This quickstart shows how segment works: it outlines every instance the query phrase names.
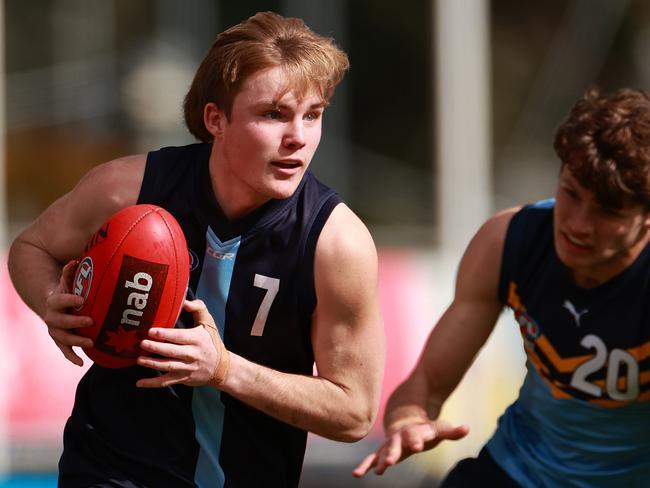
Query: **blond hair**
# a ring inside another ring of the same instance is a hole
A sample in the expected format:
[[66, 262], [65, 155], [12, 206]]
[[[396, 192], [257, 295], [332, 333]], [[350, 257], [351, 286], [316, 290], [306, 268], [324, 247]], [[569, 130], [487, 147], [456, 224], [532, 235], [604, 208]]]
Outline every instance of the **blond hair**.
[[336, 45], [333, 39], [318, 35], [308, 28], [301, 19], [284, 17], [272, 12], [259, 13], [219, 34], [198, 69], [184, 102], [184, 112], [185, 122], [190, 132], [198, 139], [209, 143], [213, 138], [204, 125], [203, 114], [206, 104], [213, 102], [230, 118], [233, 101], [245, 79], [258, 71], [273, 67], [282, 67], [287, 77], [287, 90], [296, 90], [298, 95], [304, 95], [310, 90], [316, 90], [323, 102], [327, 103], [349, 67], [347, 55]]

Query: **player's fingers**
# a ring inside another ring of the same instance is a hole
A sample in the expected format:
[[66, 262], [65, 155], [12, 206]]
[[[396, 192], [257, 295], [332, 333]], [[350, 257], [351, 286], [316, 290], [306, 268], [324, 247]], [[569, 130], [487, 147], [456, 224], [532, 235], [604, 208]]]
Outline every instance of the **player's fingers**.
[[77, 346], [82, 347], [93, 347], [93, 341], [89, 338], [72, 333], [67, 330], [58, 328], [49, 327], [48, 332], [59, 348], [60, 346], [70, 347]]
[[206, 332], [196, 328], [190, 329], [182, 329], [158, 327], [152, 327], [148, 332], [148, 337], [154, 342], [164, 342], [181, 345], [195, 345], [200, 341], [201, 335]]
[[421, 436], [411, 435], [404, 440], [404, 446], [410, 451], [416, 453], [420, 452], [423, 450], [425, 442]]
[[164, 357], [166, 361], [173, 360], [187, 364], [192, 363], [195, 359], [194, 348], [183, 345], [178, 345], [170, 343], [160, 342], [156, 340], [150, 340], [146, 339], [140, 342], [140, 348], [148, 353], [149, 353]]
[[469, 432], [469, 428], [467, 425], [453, 426], [445, 422], [439, 424], [435, 424], [434, 428], [436, 432], [436, 437], [442, 440], [457, 440], [466, 436]]
[[139, 356], [136, 362], [140, 365], [151, 369], [155, 369], [162, 372], [177, 375], [187, 375], [196, 369], [191, 363], [187, 363], [176, 358], [172, 359], [147, 356]]
[[73, 286], [73, 281], [79, 261], [77, 260], [70, 261], [63, 267], [61, 276], [60, 283], [66, 291], [70, 291]]
[[135, 386], [143, 388], [161, 388], [189, 381], [190, 375], [185, 371], [171, 371], [167, 368], [173, 368], [174, 366], [169, 364], [150, 362], [141, 357], [137, 359], [140, 366], [147, 367], [161, 371], [167, 371], [165, 374], [149, 378], [144, 378], [137, 381]]
[[431, 423], [424, 423], [417, 425], [411, 426], [403, 430], [402, 435], [404, 439], [403, 444], [409, 450], [413, 452], [421, 452], [424, 448], [426, 443], [435, 439], [436, 435], [436, 431]]
[[371, 453], [370, 455], [366, 456], [352, 472], [353, 476], [358, 477], [362, 477], [371, 469], [375, 466], [377, 458], [377, 453]]
[[63, 311], [68, 309], [82, 306], [84, 302], [83, 297], [72, 294], [66, 293], [57, 293], [55, 292], [48, 297], [46, 301], [46, 305], [48, 310], [59, 311]]
[[161, 380], [162, 376], [158, 377], [141, 379], [136, 382], [136, 387], [143, 388], [158, 388], [162, 387], [162, 382]]
[[192, 314], [195, 324], [204, 323], [210, 324], [216, 327], [216, 324], [214, 320], [203, 301], [199, 299], [194, 300], [185, 300], [184, 305], [184, 309]]
[[381, 475], [391, 466], [397, 463], [402, 456], [401, 437], [398, 435], [393, 435], [388, 438], [386, 442], [377, 452], [377, 458], [374, 463], [374, 470], [377, 475]]
[[377, 461], [375, 462], [374, 469], [376, 475], [382, 475], [389, 467], [393, 466], [397, 462], [387, 456], [385, 452], [380, 450]]
[[83, 362], [82, 358], [75, 353], [71, 347], [59, 344], [57, 345], [63, 354], [69, 361], [78, 366], [83, 366]]
[[186, 299], [184, 302], [183, 307], [185, 310], [193, 314], [196, 313], [202, 313], [207, 312], [207, 307], [204, 302], [200, 299], [196, 299], [190, 300]]
[[51, 329], [76, 329], [89, 327], [93, 325], [93, 319], [87, 316], [78, 316], [52, 311], [48, 311], [44, 317], [44, 320]]
[[394, 434], [389, 438], [387, 443], [385, 446], [385, 454], [383, 457], [384, 462], [391, 465], [397, 463], [400, 459], [402, 455], [402, 446], [403, 440], [401, 434]]
[[170, 373], [159, 376], [150, 378], [145, 378], [141, 379], [136, 382], [136, 386], [142, 388], [162, 388], [189, 381], [189, 376], [184, 374], [180, 375], [178, 374]]

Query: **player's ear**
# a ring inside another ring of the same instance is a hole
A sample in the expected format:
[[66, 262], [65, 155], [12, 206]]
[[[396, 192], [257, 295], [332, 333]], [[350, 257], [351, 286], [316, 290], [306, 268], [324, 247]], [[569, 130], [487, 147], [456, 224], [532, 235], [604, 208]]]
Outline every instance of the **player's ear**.
[[211, 102], [205, 105], [203, 115], [205, 127], [212, 135], [215, 141], [220, 141], [227, 119], [225, 113], [215, 103]]

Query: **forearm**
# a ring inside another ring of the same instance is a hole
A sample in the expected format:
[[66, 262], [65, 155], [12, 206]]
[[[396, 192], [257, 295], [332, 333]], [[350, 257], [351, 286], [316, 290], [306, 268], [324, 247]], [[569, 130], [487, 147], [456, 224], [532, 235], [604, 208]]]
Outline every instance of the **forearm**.
[[40, 316], [43, 317], [45, 312], [45, 303], [48, 296], [56, 287], [60, 278], [62, 265], [51, 256], [30, 243], [17, 239], [11, 247], [8, 258], [8, 269], [14, 287], [26, 304]]
[[283, 373], [251, 362], [230, 352], [231, 362], [227, 378], [221, 386], [222, 390], [265, 413], [286, 423], [329, 439], [348, 442], [354, 442], [365, 436], [370, 428], [374, 419], [374, 409], [371, 402], [360, 393], [336, 384], [322, 377]]
[[413, 372], [394, 392], [387, 403], [384, 419], [384, 426], [387, 434], [391, 434], [406, 424], [412, 422], [427, 422], [437, 419], [445, 401], [460, 382], [492, 330], [502, 306], [496, 299], [482, 300], [463, 297], [465, 299], [455, 299], [433, 329], [423, 349], [422, 354]]

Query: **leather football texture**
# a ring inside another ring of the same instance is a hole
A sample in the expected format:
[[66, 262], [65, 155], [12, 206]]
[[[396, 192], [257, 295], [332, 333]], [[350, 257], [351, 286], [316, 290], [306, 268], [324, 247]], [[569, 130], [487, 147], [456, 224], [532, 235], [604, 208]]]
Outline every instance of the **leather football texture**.
[[84, 297], [84, 304], [72, 313], [90, 316], [94, 322], [92, 326], [77, 329], [77, 333], [94, 340], [94, 348], [83, 348], [89, 358], [101, 366], [111, 368], [127, 367], [135, 364], [138, 356], [142, 354], [138, 343], [147, 336], [150, 327], [173, 327], [180, 314], [188, 285], [190, 268], [189, 255], [185, 238], [181, 227], [172, 215], [161, 207], [147, 204], [140, 204], [127, 207], [117, 212], [105, 222], [89, 240], [81, 256], [73, 282], [73, 293]]

